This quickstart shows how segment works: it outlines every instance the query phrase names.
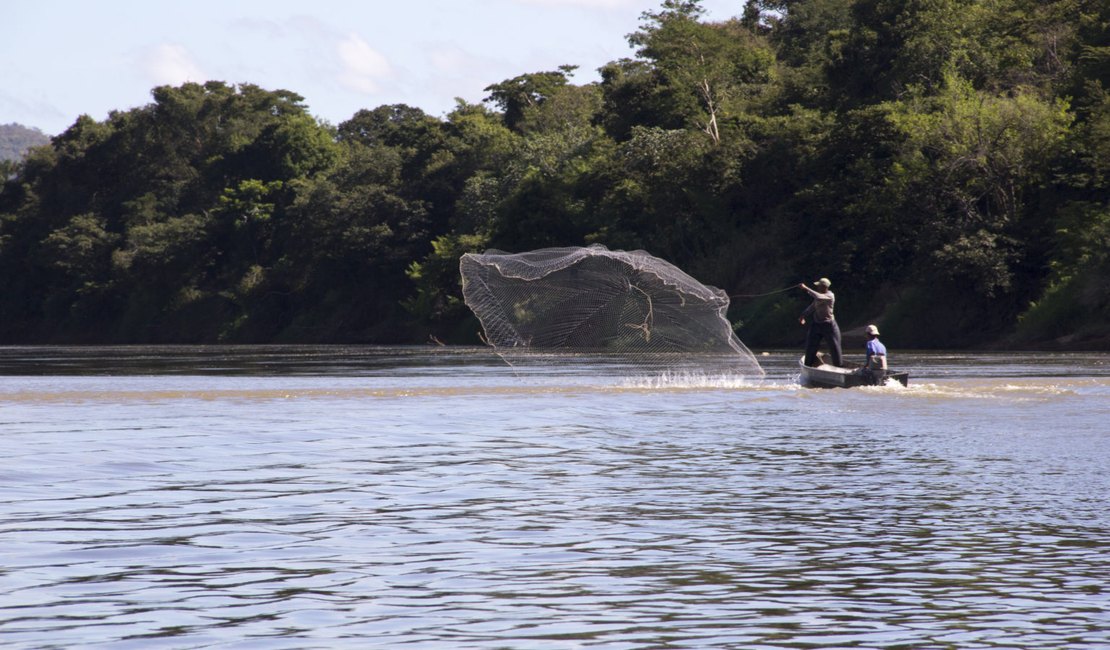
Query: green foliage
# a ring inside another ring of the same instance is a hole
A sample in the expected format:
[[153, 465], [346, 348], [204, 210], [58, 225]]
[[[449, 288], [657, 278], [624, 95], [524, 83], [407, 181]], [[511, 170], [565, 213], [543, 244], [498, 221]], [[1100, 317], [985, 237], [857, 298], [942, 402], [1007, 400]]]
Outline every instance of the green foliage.
[[[444, 343], [478, 343], [480, 326], [471, 315], [462, 298], [459, 268], [459, 260], [463, 254], [481, 252], [487, 248], [488, 242], [483, 235], [443, 235], [432, 241], [432, 251], [423, 260], [411, 262], [406, 274], [416, 288], [415, 293], [403, 303], [407, 311], [428, 329], [428, 336]], [[441, 337], [436, 337], [435, 332], [439, 332]]]
[[652, 94], [656, 110], [673, 114], [679, 123], [698, 128], [708, 135], [714, 144], [721, 144], [723, 123], [730, 115], [743, 111], [747, 101], [771, 80], [774, 55], [766, 43], [740, 23], [707, 24], [696, 20], [703, 10], [696, 1], [666, 0], [660, 12], [643, 14], [644, 23], [639, 31], [629, 36], [629, 43], [638, 49], [636, 54], [650, 63], [657, 90]]
[[101, 275], [105, 264], [108, 260], [105, 252], [110, 251], [119, 236], [106, 230], [104, 219], [94, 214], [76, 215], [63, 227], [53, 231], [43, 240], [43, 250], [52, 266], [80, 278], [89, 278]]
[[[487, 86], [486, 106], [461, 102], [443, 118], [404, 104], [365, 109], [333, 128], [314, 119], [295, 92], [213, 82], [153, 88], [152, 103], [95, 120], [85, 115], [48, 143], [0, 167], [0, 341], [273, 341], [474, 342], [478, 326], [460, 299], [458, 258], [490, 246], [512, 251], [598, 242], [614, 248], [644, 248], [733, 295], [751, 296], [825, 275], [839, 286], [838, 316], [845, 327], [878, 320], [898, 347], [971, 345], [1001, 341], [1017, 345], [1110, 346], [1110, 162], [1110, 7], [1095, 0], [748, 0], [739, 18], [710, 23], [698, 0], [663, 0], [628, 37], [634, 55], [602, 66], [599, 83], [572, 84], [574, 66], [523, 74]], [[803, 334], [795, 320], [805, 300], [778, 292], [733, 302], [741, 337], [751, 345], [796, 345]]]
[[1062, 211], [1057, 232], [1058, 249], [1051, 265], [1051, 280], [1043, 295], [1022, 314], [1013, 340], [1022, 343], [1050, 341], [1063, 345], [1082, 343], [1084, 337], [1105, 339], [1108, 333], [1100, 326], [1110, 320], [1110, 287], [1105, 279], [1110, 271], [1110, 207], [1104, 203], [1072, 202]]
[[561, 66], [558, 71], [553, 71], [525, 74], [489, 86], [484, 89], [491, 94], [485, 100], [496, 104], [503, 112], [505, 124], [511, 129], [519, 130], [526, 111], [537, 107], [568, 83], [568, 75], [572, 74], [577, 66]]
[[1017, 90], [1005, 97], [973, 89], [970, 83], [949, 74], [940, 93], [925, 100], [892, 105], [891, 118], [906, 139], [895, 168], [897, 184], [911, 190], [922, 214], [914, 217], [929, 227], [921, 233], [931, 258], [922, 270], [956, 284], [967, 283], [987, 299], [1011, 288], [1013, 279], [1012, 265], [1020, 258], [1021, 243], [1010, 235], [1026, 215], [1029, 194], [1045, 180], [1048, 169], [1047, 162], [1057, 155], [1072, 119], [1065, 100], [1045, 101], [1034, 92]]

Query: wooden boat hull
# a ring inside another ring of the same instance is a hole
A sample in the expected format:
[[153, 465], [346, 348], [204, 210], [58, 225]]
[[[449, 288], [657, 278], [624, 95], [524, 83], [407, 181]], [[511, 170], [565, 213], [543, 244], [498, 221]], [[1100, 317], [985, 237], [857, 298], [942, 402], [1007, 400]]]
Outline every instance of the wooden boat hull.
[[908, 386], [908, 372], [888, 371], [881, 380], [857, 370], [837, 367], [823, 363], [815, 367], [805, 365], [804, 356], [799, 362], [802, 384], [807, 386], [829, 388], [847, 388], [864, 386], [885, 385], [893, 381]]

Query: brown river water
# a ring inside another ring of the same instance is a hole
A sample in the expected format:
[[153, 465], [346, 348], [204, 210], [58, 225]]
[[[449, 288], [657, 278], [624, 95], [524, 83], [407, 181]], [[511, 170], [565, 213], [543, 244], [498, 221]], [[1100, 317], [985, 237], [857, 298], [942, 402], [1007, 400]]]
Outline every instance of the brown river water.
[[1109, 648], [1110, 639], [1110, 354], [895, 353], [893, 365], [911, 372], [910, 386], [821, 391], [797, 385], [797, 351], [759, 354], [766, 378], [737, 377], [708, 363], [662, 376], [639, 372], [612, 358], [554, 355], [508, 361], [484, 349], [417, 347], [157, 347], [79, 348], [0, 347], [0, 647], [14, 648]]

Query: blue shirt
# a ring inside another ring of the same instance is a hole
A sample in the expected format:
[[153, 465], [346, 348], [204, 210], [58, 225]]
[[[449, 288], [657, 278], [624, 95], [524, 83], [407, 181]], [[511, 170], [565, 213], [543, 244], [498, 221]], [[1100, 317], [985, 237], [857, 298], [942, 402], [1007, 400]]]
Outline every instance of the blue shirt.
[[869, 359], [875, 355], [886, 355], [887, 351], [884, 344], [876, 338], [868, 340], [866, 344], [867, 358]]

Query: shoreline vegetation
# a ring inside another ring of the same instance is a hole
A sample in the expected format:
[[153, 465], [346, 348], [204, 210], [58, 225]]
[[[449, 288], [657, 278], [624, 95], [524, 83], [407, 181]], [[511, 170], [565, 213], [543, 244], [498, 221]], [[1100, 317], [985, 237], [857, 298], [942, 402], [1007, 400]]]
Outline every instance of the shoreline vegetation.
[[215, 81], [153, 88], [152, 103], [95, 120], [86, 116], [18, 161], [0, 163], [0, 265], [0, 343], [479, 343], [479, 324], [462, 302], [457, 261], [463, 253], [598, 244], [614, 249], [643, 249], [735, 297], [728, 316], [749, 348], [796, 347], [805, 336], [795, 319], [807, 302], [801, 292], [766, 292], [824, 276], [832, 278], [841, 325], [848, 331], [876, 321], [887, 340], [901, 349], [1110, 350], [1110, 15], [1110, 3], [1094, 0], [1004, 0], [989, 3], [856, 0], [754, 0], [734, 20], [707, 22], [698, 1], [665, 0], [627, 37], [634, 56], [605, 64], [596, 83], [575, 84], [572, 64], [490, 84], [484, 104], [461, 102], [442, 118], [402, 104], [362, 110], [337, 126], [319, 121], [295, 92]]

